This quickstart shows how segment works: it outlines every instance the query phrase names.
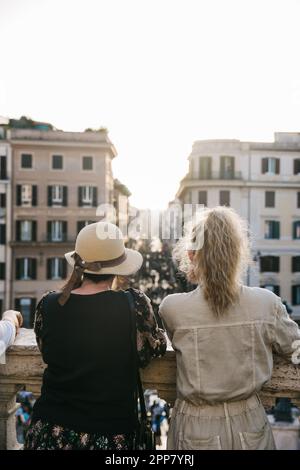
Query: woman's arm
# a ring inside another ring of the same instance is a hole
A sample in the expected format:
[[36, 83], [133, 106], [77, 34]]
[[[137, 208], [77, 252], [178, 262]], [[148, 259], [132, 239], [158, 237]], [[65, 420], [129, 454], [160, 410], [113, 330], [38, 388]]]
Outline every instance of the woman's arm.
[[295, 351], [295, 347], [293, 347], [293, 343], [300, 340], [300, 330], [297, 324], [290, 317], [287, 312], [285, 307], [282, 303], [279, 297], [275, 306], [275, 323], [273, 329], [273, 337], [272, 346], [276, 353], [280, 355], [285, 357], [290, 360], [292, 355]]
[[152, 358], [164, 355], [166, 351], [167, 341], [163, 330], [159, 329], [156, 320], [150, 300], [144, 293], [135, 289], [130, 289], [135, 301], [137, 332], [137, 348], [139, 360], [139, 367], [145, 367], [148, 365]]
[[[16, 334], [16, 328], [14, 324], [10, 321], [6, 320], [1, 320], [0, 323], [0, 360], [1, 360], [1, 356], [5, 353], [6, 349], [14, 342]], [[1, 364], [3, 361], [0, 361]]]

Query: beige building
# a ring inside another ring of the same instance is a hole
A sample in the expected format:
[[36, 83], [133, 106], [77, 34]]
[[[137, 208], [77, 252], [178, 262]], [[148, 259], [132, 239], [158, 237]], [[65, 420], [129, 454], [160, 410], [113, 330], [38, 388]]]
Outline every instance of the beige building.
[[10, 277], [11, 265], [11, 249], [9, 243], [11, 236], [11, 228], [10, 224], [11, 216], [11, 147], [5, 140], [5, 132], [0, 137], [0, 216], [0, 317], [3, 310], [7, 309], [9, 306], [10, 292], [9, 293], [10, 285], [8, 278]]
[[10, 224], [12, 229], [11, 237], [12, 257], [12, 268], [9, 280], [11, 287], [10, 305], [22, 311], [26, 327], [32, 325], [33, 315], [37, 301], [45, 291], [57, 288], [63, 284], [68, 270], [63, 254], [73, 249], [77, 233], [86, 224], [100, 219], [96, 215], [97, 206], [102, 203], [112, 203], [114, 195], [114, 182], [111, 163], [117, 152], [108, 137], [106, 131], [76, 133], [48, 130], [12, 129], [7, 132], [7, 138], [11, 146], [11, 152], [13, 172], [12, 179], [12, 207]]
[[292, 306], [294, 318], [300, 319], [300, 133], [275, 133], [274, 142], [266, 143], [243, 142], [236, 140], [218, 140], [196, 141], [189, 157], [189, 172], [181, 182], [176, 197], [183, 203], [198, 203], [210, 207], [217, 205], [230, 205], [242, 216], [248, 220], [254, 240], [253, 247], [253, 265], [246, 275], [245, 283], [254, 286], [263, 286], [275, 292]]

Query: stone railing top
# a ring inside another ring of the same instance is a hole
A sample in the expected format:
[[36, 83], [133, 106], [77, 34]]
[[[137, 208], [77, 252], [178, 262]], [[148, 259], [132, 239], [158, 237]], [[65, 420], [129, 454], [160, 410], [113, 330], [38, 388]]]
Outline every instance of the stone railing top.
[[[6, 364], [0, 366], [0, 383], [7, 383], [22, 384], [26, 385], [29, 390], [34, 389], [36, 392], [40, 386], [45, 365], [42, 360], [35, 338], [33, 330], [21, 329], [14, 344], [7, 350], [6, 359]], [[279, 357], [274, 357], [274, 365], [272, 379], [266, 383], [261, 392], [261, 396], [263, 401], [266, 406], [271, 406], [274, 402], [276, 397], [289, 397], [296, 404], [300, 407], [300, 367], [287, 362]], [[176, 397], [176, 363], [175, 354], [168, 344], [167, 354], [164, 357], [153, 360], [149, 366], [142, 373], [144, 388], [157, 389], [161, 397], [172, 403]]]

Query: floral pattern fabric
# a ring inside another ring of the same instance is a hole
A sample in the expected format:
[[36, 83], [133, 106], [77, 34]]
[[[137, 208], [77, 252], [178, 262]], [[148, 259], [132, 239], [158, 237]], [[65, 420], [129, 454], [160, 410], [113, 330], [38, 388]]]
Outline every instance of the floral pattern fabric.
[[128, 450], [132, 449], [132, 439], [131, 435], [121, 434], [119, 435], [105, 436], [97, 434], [80, 433], [68, 428], [48, 423], [38, 419], [36, 422], [32, 423], [26, 435], [24, 450], [112, 450], [116, 451], [121, 450]]
[[[46, 450], [85, 450], [130, 450], [132, 447], [132, 436], [126, 434], [112, 435], [103, 435], [96, 433], [80, 433], [66, 427], [44, 421], [39, 419], [31, 424], [28, 430], [25, 441], [24, 449]], [[163, 331], [158, 328], [150, 300], [145, 294], [138, 290], [131, 288], [130, 291], [134, 298], [136, 314], [137, 336], [137, 346], [139, 365], [142, 368], [148, 365], [152, 358], [162, 356], [166, 351], [166, 338]], [[50, 291], [43, 296], [37, 307], [35, 315], [34, 329], [38, 345], [42, 352], [42, 347], [41, 334], [43, 326], [43, 301]]]

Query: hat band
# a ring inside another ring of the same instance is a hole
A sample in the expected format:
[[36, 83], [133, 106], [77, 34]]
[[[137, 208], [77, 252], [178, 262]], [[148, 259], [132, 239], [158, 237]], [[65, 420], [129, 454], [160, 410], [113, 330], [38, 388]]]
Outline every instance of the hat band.
[[116, 258], [109, 260], [101, 260], [88, 262], [88, 261], [83, 260], [79, 254], [75, 252], [72, 255], [75, 261], [75, 266], [79, 266], [84, 269], [95, 271], [101, 270], [101, 268], [109, 267], [113, 267], [118, 265], [125, 261], [127, 257], [125, 250], [122, 255]]

